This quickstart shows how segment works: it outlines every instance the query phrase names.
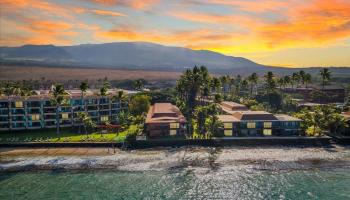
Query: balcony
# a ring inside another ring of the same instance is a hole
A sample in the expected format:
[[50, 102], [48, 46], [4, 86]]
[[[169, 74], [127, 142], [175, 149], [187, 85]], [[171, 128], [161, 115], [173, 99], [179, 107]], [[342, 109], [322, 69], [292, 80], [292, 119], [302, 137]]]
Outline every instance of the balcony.
[[8, 108], [8, 102], [0, 102], [0, 109], [4, 108]]
[[26, 104], [27, 108], [40, 108], [41, 106], [41, 102], [39, 101], [28, 101], [30, 102], [26, 102]]
[[11, 114], [14, 115], [24, 115], [25, 114], [25, 110], [22, 108], [18, 109], [11, 109]]

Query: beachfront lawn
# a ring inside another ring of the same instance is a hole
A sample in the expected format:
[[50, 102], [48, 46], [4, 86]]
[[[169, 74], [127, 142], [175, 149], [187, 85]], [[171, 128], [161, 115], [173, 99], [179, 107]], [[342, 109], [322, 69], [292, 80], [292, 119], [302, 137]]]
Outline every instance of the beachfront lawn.
[[58, 136], [55, 129], [32, 130], [17, 132], [14, 131], [10, 133], [8, 132], [0, 132], [0, 142], [59, 142], [121, 142], [125, 140], [127, 135], [137, 130], [137, 125], [132, 125], [127, 129], [118, 133], [117, 132], [113, 133], [105, 133], [101, 134], [100, 132], [94, 132], [87, 135], [83, 134], [76, 133], [70, 128], [64, 128], [61, 130]]

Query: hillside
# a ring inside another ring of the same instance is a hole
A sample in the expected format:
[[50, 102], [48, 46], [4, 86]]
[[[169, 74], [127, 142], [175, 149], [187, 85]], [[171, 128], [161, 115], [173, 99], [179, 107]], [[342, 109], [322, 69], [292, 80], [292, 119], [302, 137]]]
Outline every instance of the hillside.
[[187, 68], [190, 68], [196, 65], [203, 65], [207, 66], [209, 70], [218, 72], [223, 71], [246, 69], [259, 70], [265, 67], [244, 58], [228, 56], [208, 50], [192, 50], [187, 48], [163, 46], [158, 44], [142, 42], [121, 42], [117, 43], [95, 44], [88, 44], [73, 46], [34, 45], [27, 45], [19, 47], [0, 47], [0, 58], [2, 63], [31, 64], [31, 65], [60, 66], [103, 67], [125, 69], [160, 70], [182, 71]]

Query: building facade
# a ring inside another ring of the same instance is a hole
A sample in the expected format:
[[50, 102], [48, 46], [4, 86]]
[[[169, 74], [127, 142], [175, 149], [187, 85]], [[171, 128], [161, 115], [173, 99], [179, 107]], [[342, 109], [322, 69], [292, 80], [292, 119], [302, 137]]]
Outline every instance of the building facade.
[[106, 96], [99, 96], [89, 92], [82, 98], [78, 91], [68, 91], [67, 99], [67, 103], [59, 107], [57, 112], [56, 106], [52, 104], [48, 91], [41, 91], [39, 95], [32, 96], [25, 98], [14, 96], [7, 98], [4, 97], [0, 99], [0, 131], [33, 129], [50, 128], [56, 127], [57, 116], [59, 119], [60, 127], [68, 127], [81, 125], [78, 116], [78, 112], [87, 111], [89, 115], [96, 123], [100, 124], [107, 121], [112, 122], [116, 121], [119, 112], [124, 109], [127, 109], [127, 103], [113, 100], [113, 92], [111, 92]]
[[[218, 115], [219, 120], [225, 125], [223, 131], [225, 137], [240, 136], [294, 136], [300, 134], [300, 126], [301, 120], [287, 115], [281, 114], [276, 114], [276, 115], [263, 111], [252, 111], [244, 108], [244, 105], [240, 106], [235, 103], [230, 104], [223, 102], [220, 106], [223, 113], [222, 115]], [[229, 108], [231, 107], [227, 105], [232, 105], [233, 107]]]
[[184, 135], [186, 132], [186, 124], [187, 122], [184, 116], [176, 106], [169, 103], [156, 103], [150, 107], [147, 116], [145, 123], [145, 127], [146, 135], [151, 138], [161, 137], [168, 136], [175, 136]]

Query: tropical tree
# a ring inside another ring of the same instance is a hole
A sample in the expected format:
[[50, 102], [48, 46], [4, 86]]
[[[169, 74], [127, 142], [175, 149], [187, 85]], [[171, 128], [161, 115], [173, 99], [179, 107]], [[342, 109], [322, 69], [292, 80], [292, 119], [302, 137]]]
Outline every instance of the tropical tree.
[[311, 74], [307, 73], [306, 72], [304, 79], [305, 87], [308, 88], [308, 84], [311, 83], [312, 78]]
[[221, 94], [215, 94], [214, 98], [214, 102], [217, 103], [221, 103], [223, 99]]
[[241, 85], [241, 90], [243, 91], [242, 94], [246, 94], [247, 92], [246, 91], [248, 90], [248, 86], [249, 84], [247, 79], [243, 79], [245, 80], [242, 80]]
[[253, 96], [253, 88], [257, 85], [258, 81], [258, 77], [257, 73], [255, 73], [251, 74], [248, 78], [248, 82], [250, 83], [250, 95]]
[[320, 108], [323, 114], [323, 119], [322, 128], [330, 133], [335, 134], [339, 133], [347, 127], [347, 122], [345, 118], [340, 114], [340, 112], [335, 106], [331, 105], [324, 105], [320, 107]]
[[196, 107], [197, 103], [196, 101], [199, 100], [203, 99], [203, 95], [208, 95], [208, 88], [210, 87], [211, 79], [205, 66], [197, 67], [196, 65], [192, 70], [190, 69], [186, 70], [180, 77], [178, 81], [177, 80], [176, 88], [178, 99], [179, 100], [184, 102], [183, 111], [187, 117], [190, 117], [193, 113], [194, 108]]
[[132, 97], [129, 103], [129, 109], [131, 114], [136, 115], [141, 115], [147, 112], [150, 106], [150, 97], [147, 95], [141, 94], [143, 95], [136, 95]]
[[205, 124], [205, 128], [207, 131], [207, 133], [210, 137], [215, 136], [221, 136], [221, 129], [223, 128], [223, 124], [218, 118], [216, 115], [212, 115], [207, 118], [206, 117]]
[[331, 72], [328, 70], [330, 69], [324, 68], [320, 70], [320, 74], [322, 79], [322, 89], [324, 90], [326, 83], [330, 80], [331, 76]]
[[221, 84], [222, 88], [222, 91], [225, 96], [226, 92], [226, 86], [228, 85], [230, 78], [228, 75], [224, 75], [226, 76], [221, 76], [220, 79]]
[[204, 135], [208, 130], [207, 131], [208, 126], [206, 126], [206, 122], [209, 116], [212, 116], [217, 114], [218, 113], [218, 109], [216, 105], [217, 104], [211, 104], [207, 106], [197, 106], [194, 111], [194, 117], [196, 125], [196, 132], [199, 134]]
[[305, 85], [305, 76], [306, 78], [305, 74], [306, 75], [305, 71], [301, 70], [299, 71], [299, 75], [302, 85]]
[[15, 92], [13, 85], [9, 82], [7, 82], [4, 87], [2, 91], [7, 97], [8, 102], [7, 109], [8, 118], [8, 122], [9, 132], [11, 129], [11, 104], [10, 97], [15, 94], [14, 90]]
[[135, 80], [134, 84], [134, 88], [137, 90], [139, 90], [139, 91], [143, 89], [144, 85], [144, 81], [141, 79], [137, 79], [139, 80]]
[[276, 87], [275, 74], [274, 76], [273, 72], [270, 71], [264, 76], [265, 80], [266, 88], [268, 92], [269, 92], [273, 91]]
[[292, 75], [292, 79], [293, 83], [297, 84], [296, 85], [297, 88], [298, 86], [300, 81], [300, 77], [299, 73], [293, 73]]
[[284, 88], [286, 84], [285, 85], [285, 80], [282, 76], [281, 78], [277, 79], [277, 84], [278, 84], [280, 89]]
[[119, 90], [113, 98], [114, 101], [118, 101], [119, 103], [120, 108], [122, 108], [122, 102], [126, 100], [127, 99], [127, 95], [125, 94], [123, 90]]
[[61, 109], [61, 106], [67, 103], [67, 93], [64, 89], [64, 88], [62, 84], [55, 84], [50, 92], [51, 98], [51, 103], [56, 106], [56, 123], [57, 135], [59, 135], [60, 129], [60, 118], [59, 114]]
[[94, 121], [92, 119], [88, 114], [87, 112], [79, 112], [78, 115], [79, 120], [81, 123], [81, 125], [79, 127], [80, 130], [82, 124], [85, 131], [86, 136], [88, 137], [88, 129], [92, 129], [96, 127], [96, 125]]
[[[291, 85], [291, 80], [290, 76], [285, 76], [283, 77], [285, 86], [289, 85], [290, 83]], [[293, 86], [292, 85], [292, 87], [293, 87]]]
[[215, 77], [214, 76], [211, 80], [211, 83], [210, 84], [213, 91], [218, 92], [220, 90], [221, 86], [221, 82], [219, 78]]
[[82, 81], [84, 82], [81, 82], [79, 87], [81, 91], [81, 109], [86, 111], [86, 109], [84, 105], [84, 95], [89, 87], [87, 81]]

